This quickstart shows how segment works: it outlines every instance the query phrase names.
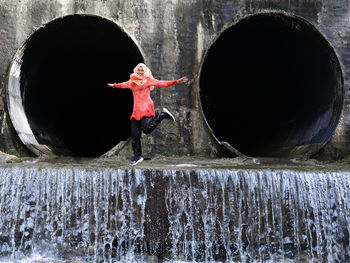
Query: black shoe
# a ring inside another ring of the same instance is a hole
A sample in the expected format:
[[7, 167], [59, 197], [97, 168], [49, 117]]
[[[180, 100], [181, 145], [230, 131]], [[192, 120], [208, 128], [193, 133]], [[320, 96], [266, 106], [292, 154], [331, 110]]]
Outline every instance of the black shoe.
[[169, 112], [171, 111], [167, 110], [169, 109], [163, 108], [163, 112], [161, 112], [165, 114], [165, 118], [168, 119], [173, 119], [171, 120], [175, 121], [175, 118], [172, 113]]
[[144, 160], [142, 156], [136, 157], [136, 156], [132, 158], [130, 165], [132, 166], [136, 165]]

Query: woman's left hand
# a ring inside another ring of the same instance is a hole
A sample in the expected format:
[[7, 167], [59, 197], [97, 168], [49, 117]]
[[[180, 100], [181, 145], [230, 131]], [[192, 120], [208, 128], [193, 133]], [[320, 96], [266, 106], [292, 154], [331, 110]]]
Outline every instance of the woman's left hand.
[[184, 83], [188, 81], [188, 78], [187, 77], [183, 77], [179, 79], [178, 78], [178, 83]]

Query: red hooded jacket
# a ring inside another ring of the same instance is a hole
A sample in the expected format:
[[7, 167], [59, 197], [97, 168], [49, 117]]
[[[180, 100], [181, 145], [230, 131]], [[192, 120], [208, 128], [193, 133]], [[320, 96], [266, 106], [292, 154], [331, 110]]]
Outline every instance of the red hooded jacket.
[[134, 100], [133, 112], [130, 118], [131, 119], [141, 120], [144, 117], [151, 117], [149, 116], [155, 117], [154, 104], [150, 96], [150, 89], [152, 86], [165, 87], [169, 87], [178, 83], [178, 80], [169, 81], [159, 80], [152, 78], [148, 78], [146, 82], [142, 85], [132, 85], [131, 80], [125, 82], [119, 83], [115, 83], [112, 85], [116, 88], [130, 88], [133, 94]]

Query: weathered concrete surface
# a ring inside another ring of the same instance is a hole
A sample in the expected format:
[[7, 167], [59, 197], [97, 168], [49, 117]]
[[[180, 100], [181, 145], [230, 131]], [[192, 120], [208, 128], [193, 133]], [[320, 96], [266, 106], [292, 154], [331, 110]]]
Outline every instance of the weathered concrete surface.
[[[344, 72], [345, 94], [344, 107], [340, 122], [331, 140], [323, 151], [328, 155], [343, 155], [350, 152], [350, 93], [350, 70], [350, 25], [349, 21], [350, 3], [346, 0], [310, 0], [306, 1], [294, 0], [285, 1], [269, 0], [224, 1], [214, 0], [174, 0], [170, 1], [156, 0], [98, 0], [94, 1], [72, 0], [26, 0], [20, 1], [0, 0], [0, 74], [1, 90], [6, 88], [6, 73], [16, 51], [37, 28], [56, 18], [71, 14], [91, 14], [105, 17], [117, 23], [135, 40], [140, 48], [145, 60], [152, 70], [155, 77], [159, 79], [173, 79], [185, 75], [191, 80], [189, 85], [179, 85], [174, 88], [157, 90], [152, 94], [156, 107], [166, 107], [174, 113], [177, 120], [174, 124], [163, 125], [152, 134], [143, 139], [144, 152], [184, 155], [194, 155], [217, 156], [220, 150], [212, 139], [203, 119], [198, 99], [198, 77], [202, 60], [213, 39], [228, 25], [245, 15], [267, 10], [283, 10], [305, 18], [310, 22], [326, 37], [337, 53]], [[3, 101], [0, 105], [2, 114], [1, 137], [3, 141], [12, 141], [0, 145], [0, 150], [25, 155], [25, 150], [20, 150], [21, 146], [12, 146], [14, 144], [21, 145], [10, 127], [9, 121]]]
[[159, 170], [191, 170], [202, 169], [225, 170], [242, 169], [247, 170], [251, 169], [262, 170], [268, 169], [273, 170], [280, 170], [321, 171], [349, 171], [350, 167], [350, 158], [346, 158], [338, 161], [329, 161], [325, 162], [314, 159], [300, 158], [274, 158], [268, 157], [256, 158], [246, 157], [224, 158], [210, 158], [194, 156], [174, 156], [154, 155], [156, 156], [145, 155], [145, 160], [134, 167], [130, 167], [128, 159], [124, 156], [118, 156], [94, 158], [51, 157], [44, 157], [38, 158], [34, 157], [28, 158], [18, 158], [7, 161], [6, 165], [13, 166], [27, 166], [40, 167], [53, 166], [63, 168], [75, 167], [76, 168], [99, 168], [101, 167], [113, 169], [123, 169], [130, 170], [134, 169]]

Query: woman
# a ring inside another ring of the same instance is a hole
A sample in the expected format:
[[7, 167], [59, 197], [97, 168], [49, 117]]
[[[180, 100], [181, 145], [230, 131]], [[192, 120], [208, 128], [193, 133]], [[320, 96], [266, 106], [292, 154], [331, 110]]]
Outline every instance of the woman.
[[162, 112], [155, 114], [154, 108], [154, 104], [150, 96], [150, 91], [154, 90], [154, 86], [163, 87], [169, 87], [179, 83], [183, 83], [188, 81], [187, 77], [183, 77], [177, 80], [170, 81], [166, 81], [154, 79], [150, 70], [145, 64], [139, 63], [134, 69], [132, 74], [130, 76], [130, 80], [121, 83], [107, 84], [109, 87], [120, 88], [130, 88], [133, 94], [134, 102], [133, 112], [130, 118], [131, 120], [131, 129], [132, 145], [134, 156], [131, 161], [130, 165], [135, 165], [143, 161], [141, 146], [141, 130], [146, 134], [151, 133], [163, 119], [168, 119], [175, 120], [174, 116], [164, 107]]

